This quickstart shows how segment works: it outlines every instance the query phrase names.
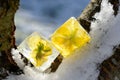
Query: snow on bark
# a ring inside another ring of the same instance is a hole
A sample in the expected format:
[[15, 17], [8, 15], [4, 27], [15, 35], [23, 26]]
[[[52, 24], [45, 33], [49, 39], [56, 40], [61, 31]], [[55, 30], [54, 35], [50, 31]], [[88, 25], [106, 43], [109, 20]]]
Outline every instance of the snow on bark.
[[[99, 71], [99, 64], [104, 60], [111, 56], [113, 53], [113, 48], [114, 46], [119, 44], [120, 42], [120, 35], [119, 37], [120, 31], [120, 26], [119, 28], [120, 22], [120, 16], [119, 12], [118, 14], [115, 18], [114, 14], [113, 5], [106, 0], [102, 0], [101, 7], [101, 8], [100, 12], [97, 13], [93, 16], [97, 19], [96, 20], [91, 22], [91, 29], [90, 34], [91, 38], [91, 42], [86, 45], [85, 47], [78, 51], [76, 51], [74, 55], [69, 57], [69, 58], [63, 60], [62, 64], [59, 66], [58, 70], [54, 73], [49, 74], [45, 73], [40, 73], [36, 71], [32, 68], [28, 66], [24, 66], [24, 73], [26, 73], [19, 76], [16, 76], [12, 75], [8, 77], [8, 80], [39, 80], [37, 79], [44, 80], [96, 80], [98, 79]], [[13, 51], [14, 55], [17, 55], [17, 53], [18, 52]], [[16, 58], [16, 63], [19, 59], [21, 58]], [[17, 63], [20, 65], [21, 65], [21, 63]], [[15, 56], [17, 57], [19, 56]]]

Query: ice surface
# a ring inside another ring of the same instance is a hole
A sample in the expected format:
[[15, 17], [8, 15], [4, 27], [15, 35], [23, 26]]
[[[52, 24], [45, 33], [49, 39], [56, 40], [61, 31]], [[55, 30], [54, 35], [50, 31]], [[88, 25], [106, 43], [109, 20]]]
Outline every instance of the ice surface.
[[86, 43], [90, 42], [90, 37], [86, 30], [81, 26], [75, 17], [72, 17], [70, 18], [64, 23], [56, 30], [55, 31], [52, 35], [51, 37], [51, 41], [56, 48], [60, 51], [61, 55], [65, 58], [73, 54], [75, 50], [76, 51], [78, 49], [83, 48], [81, 47], [85, 46]]
[[[46, 40], [43, 36], [36, 32], [34, 32], [30, 35], [18, 46], [18, 52], [19, 50], [21, 54], [22, 53], [27, 59], [31, 61], [31, 63], [35, 66], [38, 71], [43, 72], [50, 67], [54, 60], [58, 57], [59, 53], [59, 51], [55, 49], [51, 43], [49, 42], [51, 41]], [[43, 51], [42, 51], [38, 53], [39, 52], [35, 50], [39, 48], [38, 47], [40, 43], [43, 44]], [[40, 54], [41, 54], [42, 57], [37, 57], [39, 53]], [[14, 51], [16, 52], [17, 50], [13, 50], [15, 49], [12, 50], [14, 54]], [[48, 50], [49, 48], [49, 51], [45, 52], [44, 51], [44, 50]]]

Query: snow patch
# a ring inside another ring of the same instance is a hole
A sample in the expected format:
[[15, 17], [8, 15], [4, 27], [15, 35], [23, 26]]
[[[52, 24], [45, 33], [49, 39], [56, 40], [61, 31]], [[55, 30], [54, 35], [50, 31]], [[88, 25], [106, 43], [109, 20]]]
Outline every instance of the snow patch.
[[12, 57], [17, 64], [20, 68], [20, 69], [24, 69], [25, 65], [22, 59], [21, 58], [21, 54], [20, 56], [19, 51], [13, 48], [11, 52], [12, 53]]

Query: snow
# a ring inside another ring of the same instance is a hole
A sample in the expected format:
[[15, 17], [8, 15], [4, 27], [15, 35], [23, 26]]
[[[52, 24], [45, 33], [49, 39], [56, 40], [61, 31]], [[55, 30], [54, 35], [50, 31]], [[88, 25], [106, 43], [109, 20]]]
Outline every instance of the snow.
[[13, 56], [12, 57], [20, 68], [23, 69], [25, 65], [23, 62], [23, 60], [21, 60], [21, 55], [19, 55], [19, 51], [14, 49], [12, 49], [11, 53], [12, 51], [12, 55], [15, 55]]
[[75, 52], [76, 53], [68, 58], [64, 59], [62, 63], [59, 67], [57, 71], [54, 73], [49, 73], [51, 74], [45, 73], [41, 73], [36, 71], [32, 68], [28, 66], [24, 66], [24, 64], [22, 64], [22, 62], [18, 54], [18, 52], [17, 50], [13, 50], [13, 56], [15, 60], [24, 71], [25, 74], [19, 75], [18, 76], [10, 74], [12, 75], [8, 76], [6, 80], [42, 80], [97, 80], [97, 78], [99, 74], [99, 65], [102, 61], [106, 59], [113, 54], [113, 52], [112, 50], [114, 46], [119, 44], [120, 42], [120, 36], [119, 38], [120, 30], [119, 24], [120, 26], [120, 15], [119, 13], [116, 17], [113, 15], [113, 11], [112, 7], [113, 7], [109, 2], [108, 4], [108, 0], [103, 0], [101, 6], [101, 10], [100, 12], [95, 14], [96, 21], [93, 21], [91, 25], [91, 29], [90, 34], [91, 38], [91, 42], [89, 43], [80, 50]]

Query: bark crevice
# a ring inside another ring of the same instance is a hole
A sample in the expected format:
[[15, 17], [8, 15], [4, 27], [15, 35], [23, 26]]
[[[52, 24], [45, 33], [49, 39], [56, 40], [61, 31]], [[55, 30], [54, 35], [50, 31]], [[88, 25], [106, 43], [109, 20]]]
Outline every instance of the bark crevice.
[[109, 2], [113, 5], [114, 15], [116, 16], [118, 14], [119, 8], [120, 5], [119, 0], [109, 0]]
[[115, 80], [116, 77], [117, 79], [118, 80], [120, 79], [120, 45], [113, 48], [113, 55], [109, 58], [103, 61], [101, 65], [100, 66], [100, 73], [98, 77], [98, 80]]
[[91, 0], [91, 1], [88, 5], [84, 10], [81, 15], [77, 18], [80, 23], [83, 27], [85, 29], [86, 29], [87, 32], [90, 32], [90, 29], [91, 21], [97, 20], [93, 17], [95, 14], [95, 13], [100, 12], [101, 8], [101, 4], [102, 0]]

